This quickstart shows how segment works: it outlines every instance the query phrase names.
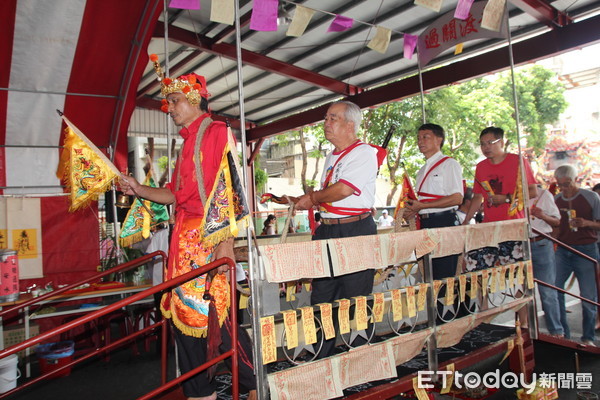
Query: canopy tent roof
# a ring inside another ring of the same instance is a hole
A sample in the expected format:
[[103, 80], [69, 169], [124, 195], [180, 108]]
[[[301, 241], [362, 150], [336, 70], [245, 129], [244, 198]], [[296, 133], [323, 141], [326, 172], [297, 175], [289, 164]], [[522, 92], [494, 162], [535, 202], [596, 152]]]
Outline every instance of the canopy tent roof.
[[[292, 16], [297, 3], [316, 10], [304, 34], [298, 38], [286, 36], [288, 24], [281, 24], [275, 32], [260, 32], [249, 29], [252, 2], [241, 0], [240, 4], [245, 114], [248, 131], [248, 139], [252, 141], [322, 119], [325, 104], [336, 99], [346, 98], [364, 107], [368, 107], [419, 93], [416, 54], [411, 60], [403, 57], [404, 33], [419, 35], [436, 19], [446, 12], [453, 12], [457, 5], [457, 0], [445, 0], [439, 13], [413, 4], [412, 0], [355, 1], [333, 0], [324, 1], [314, 0], [280, 1], [280, 6]], [[168, 9], [167, 28], [162, 14], [154, 32], [148, 51], [159, 55], [160, 61], [165, 62], [165, 36], [171, 76], [176, 76], [193, 71], [207, 77], [213, 112], [234, 121], [239, 118], [234, 27], [210, 22], [210, 2], [203, 0], [201, 10]], [[574, 2], [563, 0], [547, 3], [543, 0], [516, 0], [509, 3], [509, 26], [515, 48], [515, 63], [521, 63], [544, 57], [600, 40], [600, 17], [583, 20], [600, 12], [600, 1], [584, 0]], [[508, 41], [497, 39], [480, 39], [464, 43], [463, 53], [455, 57], [453, 47], [435, 58], [427, 67], [430, 71], [424, 73], [424, 87], [429, 89], [467, 79], [509, 66], [509, 54], [505, 47]], [[159, 87], [152, 69], [147, 67], [137, 94], [138, 107], [158, 109]], [[392, 29], [391, 41], [385, 55], [372, 50], [365, 45], [375, 34], [377, 25]], [[354, 19], [353, 28], [344, 32], [326, 32], [336, 13]], [[459, 63], [448, 66], [450, 61]]]

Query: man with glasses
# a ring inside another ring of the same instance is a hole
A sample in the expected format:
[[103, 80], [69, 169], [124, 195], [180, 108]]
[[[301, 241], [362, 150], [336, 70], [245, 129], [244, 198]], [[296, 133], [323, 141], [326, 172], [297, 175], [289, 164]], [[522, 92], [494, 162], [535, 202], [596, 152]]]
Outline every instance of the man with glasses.
[[[520, 157], [515, 154], [505, 152], [504, 130], [497, 127], [487, 127], [480, 133], [480, 144], [482, 152], [486, 159], [477, 164], [475, 173], [474, 194], [471, 204], [464, 221], [469, 221], [484, 202], [484, 223], [521, 218], [525, 217], [524, 209], [520, 211], [514, 208], [515, 201], [524, 202], [524, 194], [516, 190], [522, 180], [520, 172]], [[481, 251], [472, 252], [467, 257], [467, 268], [471, 270], [493, 267], [498, 263], [502, 265], [512, 263], [523, 259], [522, 242], [510, 242], [500, 243], [498, 248], [486, 248]], [[523, 160], [523, 166], [530, 198], [537, 196], [536, 181], [528, 162]]]
[[[596, 260], [599, 258], [597, 243], [600, 226], [600, 198], [597, 193], [590, 190], [580, 188], [576, 182], [577, 172], [572, 165], [561, 165], [555, 170], [554, 174], [558, 187], [562, 191], [555, 196], [555, 202], [560, 211], [561, 218], [557, 239], [578, 251]], [[595, 263], [559, 246], [556, 252], [556, 286], [564, 289], [565, 283], [573, 272], [577, 279], [581, 296], [595, 302], [598, 301], [597, 293]], [[582, 344], [588, 346], [594, 346], [596, 313], [596, 306], [586, 302], [582, 302], [583, 318], [583, 327]], [[566, 338], [570, 338], [570, 331], [566, 312], [564, 294], [559, 293], [558, 298], [559, 302], [561, 322]]]

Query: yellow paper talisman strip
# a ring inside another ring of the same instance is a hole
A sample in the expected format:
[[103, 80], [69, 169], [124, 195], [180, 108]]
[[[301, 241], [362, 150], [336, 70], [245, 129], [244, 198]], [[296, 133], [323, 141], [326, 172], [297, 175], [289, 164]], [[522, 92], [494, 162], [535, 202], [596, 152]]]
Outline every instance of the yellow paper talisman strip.
[[527, 282], [529, 290], [534, 288], [534, 278], [532, 262], [529, 260], [525, 262], [527, 270]]
[[350, 300], [346, 299], [341, 299], [339, 300], [335, 300], [339, 303], [338, 312], [338, 318], [340, 333], [341, 334], [349, 333], [350, 331], [349, 311], [350, 305]]
[[459, 289], [460, 301], [464, 303], [466, 296], [466, 288], [467, 276], [464, 274], [462, 274], [458, 276], [459, 282]]
[[249, 296], [246, 295], [242, 293], [240, 295], [239, 306], [238, 304], [239, 309], [247, 309], [248, 307], [248, 302]]
[[455, 371], [455, 366], [453, 363], [446, 366], [446, 370], [451, 372], [451, 374], [447, 375], [445, 375], [445, 380], [442, 381], [444, 384], [443, 388], [441, 389], [440, 394], [445, 394], [449, 393], [449, 392], [452, 387], [454, 379]]
[[403, 317], [402, 303], [401, 294], [401, 290], [399, 289], [395, 289], [391, 291], [392, 301], [392, 305], [393, 321], [398, 321], [402, 319]]
[[477, 274], [475, 273], [470, 273], [469, 275], [471, 286], [470, 285], [469, 295], [471, 299], [475, 299], [477, 297], [478, 287], [478, 281]]
[[500, 266], [502, 267], [498, 267], [498, 284], [499, 290], [504, 291], [506, 290], [506, 267], [504, 266]]
[[509, 267], [508, 287], [510, 289], [514, 288], [515, 284], [514, 285], [515, 269], [515, 265], [513, 264], [512, 263]]
[[484, 269], [482, 272], [481, 276], [482, 278], [481, 286], [482, 294], [484, 297], [487, 296], [489, 289], [488, 285], [489, 281], [489, 271], [488, 269]]
[[302, 316], [303, 330], [306, 344], [311, 344], [316, 343], [317, 339], [316, 334], [316, 330], [314, 318], [314, 313], [313, 308], [309, 306], [310, 307], [302, 307], [300, 308]]
[[449, 305], [448, 306], [453, 304], [455, 299], [455, 287], [454, 289], [455, 278], [451, 277], [446, 279], [446, 283], [447, 287], [446, 288], [445, 301], [445, 305]]
[[407, 313], [408, 317], [414, 317], [417, 313], [416, 308], [415, 289], [414, 285], [406, 288]]
[[309, 282], [304, 282], [303, 285], [303, 287], [306, 292], [310, 292], [312, 290], [311, 285], [311, 283]]
[[491, 269], [490, 286], [490, 293], [496, 293], [498, 290], [498, 273], [497, 268], [493, 268]]
[[428, 288], [428, 284], [424, 283], [419, 285], [419, 289], [417, 297], [417, 310], [420, 311], [424, 310], [425, 306], [426, 296]]
[[282, 310], [285, 332], [286, 332], [287, 348], [290, 349], [297, 348], [298, 344], [297, 315], [295, 310], [287, 310], [283, 311]]
[[442, 281], [440, 280], [434, 280], [433, 284], [434, 292], [434, 298], [437, 299], [439, 294], [440, 289], [442, 285]]
[[355, 319], [356, 329], [358, 331], [367, 329], [368, 322], [367, 311], [367, 300], [365, 296], [359, 296], [355, 298]]
[[418, 400], [430, 400], [430, 399], [425, 389], [419, 386], [418, 379], [418, 377], [414, 377], [412, 381], [413, 385], [413, 389]]
[[373, 303], [373, 313], [374, 321], [377, 322], [381, 322], [383, 319], [385, 298], [384, 293], [380, 292], [376, 293], [373, 293], [374, 302]]
[[518, 262], [517, 265], [517, 283], [521, 285], [523, 285], [524, 281], [524, 266], [523, 262]]
[[500, 361], [499, 364], [502, 364], [508, 357], [513, 350], [515, 346], [514, 340], [511, 339], [507, 344], [507, 350], [503, 357]]
[[295, 281], [293, 282], [287, 282], [286, 285], [286, 301], [289, 302], [293, 301], [297, 298], [295, 297], [296, 291], [296, 283]]
[[262, 354], [263, 364], [267, 364], [276, 361], [276, 344], [275, 329], [274, 316], [269, 316], [265, 317], [262, 317], [260, 321], [261, 327], [261, 332]]
[[335, 337], [335, 329], [333, 324], [332, 307], [332, 303], [322, 303], [318, 305], [320, 309], [321, 317], [321, 321], [324, 331], [325, 339], [329, 340]]

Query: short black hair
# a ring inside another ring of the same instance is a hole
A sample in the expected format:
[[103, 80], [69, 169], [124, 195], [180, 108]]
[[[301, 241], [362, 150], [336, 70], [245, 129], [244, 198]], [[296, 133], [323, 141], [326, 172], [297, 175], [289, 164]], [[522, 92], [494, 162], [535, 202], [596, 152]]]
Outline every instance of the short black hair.
[[200, 105], [200, 109], [203, 111], [208, 112], [209, 110], [209, 106], [208, 99], [204, 97], [201, 97]]
[[599, 183], [595, 185], [594, 186], [592, 190], [595, 191], [600, 191], [600, 183]]
[[442, 138], [442, 142], [441, 143], [440, 148], [443, 147], [445, 140], [445, 133], [443, 128], [439, 125], [430, 123], [428, 123], [421, 125], [418, 129], [418, 131], [429, 130], [433, 132], [435, 136]]
[[493, 134], [496, 139], [503, 139], [504, 137], [504, 131], [503, 129], [498, 127], [491, 126], [482, 130], [481, 135], [480, 133], [480, 138], [485, 135], [489, 133]]

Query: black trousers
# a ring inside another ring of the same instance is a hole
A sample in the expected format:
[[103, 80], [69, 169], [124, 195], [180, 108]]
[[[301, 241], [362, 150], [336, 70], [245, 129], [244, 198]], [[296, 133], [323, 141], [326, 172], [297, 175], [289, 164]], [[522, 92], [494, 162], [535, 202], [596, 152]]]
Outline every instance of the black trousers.
[[[451, 255], [446, 257], [436, 258], [432, 258], [433, 279], [436, 280], [445, 278], [455, 276], [457, 267], [458, 255]], [[458, 223], [457, 215], [453, 212], [449, 212], [438, 216], [434, 216], [426, 219], [421, 219], [421, 229], [433, 228], [448, 227], [456, 226]]]
[[[176, 340], [179, 359], [179, 366], [182, 374], [190, 371], [207, 362], [207, 338], [197, 338], [183, 334], [179, 329], [173, 326], [174, 335]], [[238, 357], [239, 375], [239, 382], [248, 390], [252, 390], [256, 389], [256, 384], [253, 367], [252, 356], [252, 347], [250, 339], [246, 331], [238, 326], [239, 358]], [[214, 379], [209, 381], [206, 370], [182, 382], [183, 390], [186, 397], [203, 397], [211, 395], [216, 390], [216, 383]], [[221, 353], [231, 349], [231, 333], [232, 326], [228, 316], [221, 327], [221, 335], [222, 343], [219, 349]], [[231, 368], [231, 359], [227, 358], [225, 362], [230, 370]]]
[[[313, 279], [312, 284], [311, 304], [328, 303], [332, 303], [338, 299], [350, 299], [356, 296], [365, 296], [371, 294], [373, 289], [374, 269], [369, 269], [336, 277]], [[351, 237], [366, 235], [373, 235], [377, 233], [377, 228], [375, 222], [370, 216], [362, 220], [345, 224], [331, 225], [321, 224], [317, 229], [312, 239], [315, 240]], [[325, 341], [317, 358], [322, 358], [330, 356], [334, 354], [336, 338]], [[360, 344], [360, 336], [352, 345]], [[328, 256], [331, 269], [331, 256], [328, 248]], [[337, 331], [337, 319], [334, 317], [334, 323]], [[331, 270], [332, 277], [334, 272]]]

